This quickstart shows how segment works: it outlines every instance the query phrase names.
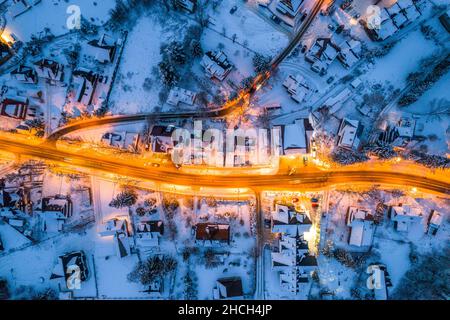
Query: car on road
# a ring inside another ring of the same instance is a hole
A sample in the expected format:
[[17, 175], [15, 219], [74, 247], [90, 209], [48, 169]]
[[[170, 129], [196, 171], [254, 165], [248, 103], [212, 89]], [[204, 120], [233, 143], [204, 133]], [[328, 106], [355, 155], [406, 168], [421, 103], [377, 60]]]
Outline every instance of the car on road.
[[237, 10], [237, 6], [233, 6], [230, 10], [230, 14], [234, 14]]
[[277, 24], [280, 24], [282, 20], [278, 17], [276, 15], [272, 15], [271, 19]]

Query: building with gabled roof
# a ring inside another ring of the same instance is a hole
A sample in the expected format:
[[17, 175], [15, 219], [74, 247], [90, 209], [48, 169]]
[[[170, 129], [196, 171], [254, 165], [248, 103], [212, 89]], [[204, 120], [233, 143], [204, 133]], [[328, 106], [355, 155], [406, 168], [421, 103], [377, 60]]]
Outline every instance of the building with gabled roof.
[[[79, 279], [81, 283], [87, 280], [89, 276], [89, 271], [87, 259], [84, 251], [75, 251], [58, 257], [58, 261], [54, 268], [50, 277], [50, 280], [63, 280], [65, 288], [70, 289], [76, 289], [74, 288], [69, 288], [67, 287], [69, 276], [70, 278], [76, 271], [79, 275]], [[73, 266], [77, 266], [78, 270], [73, 269]]]
[[101, 63], [108, 63], [113, 62], [116, 54], [117, 48], [117, 41], [113, 38], [105, 33], [98, 39], [95, 39], [88, 42], [88, 48], [90, 55], [94, 56], [97, 61]]
[[38, 76], [38, 77], [52, 81], [56, 81], [59, 82], [63, 81], [64, 77], [64, 65], [61, 64], [55, 61], [48, 59], [42, 59], [34, 63], [34, 68]]
[[435, 235], [442, 224], [443, 220], [443, 214], [435, 210], [432, 210], [428, 221], [428, 234], [431, 235]]
[[201, 65], [204, 69], [207, 75], [211, 78], [215, 78], [221, 81], [223, 81], [226, 77], [232, 70], [233, 66], [228, 60], [226, 54], [222, 51], [207, 51], [201, 61]]
[[303, 236], [304, 233], [309, 231], [312, 225], [312, 223], [308, 215], [308, 212], [297, 212], [293, 207], [289, 207], [284, 205], [276, 204], [275, 209], [272, 213], [271, 221], [271, 225], [272, 233], [279, 233], [291, 236]]
[[423, 219], [423, 214], [419, 207], [405, 204], [400, 204], [397, 206], [391, 206], [389, 213], [391, 219], [394, 223], [394, 228], [398, 231], [404, 232], [408, 232], [412, 226], [422, 223]]
[[192, 13], [195, 11], [197, 3], [197, 0], [175, 0], [175, 1], [178, 6], [179, 7], [191, 13]]
[[175, 87], [170, 90], [169, 95], [167, 101], [167, 103], [173, 106], [177, 106], [181, 103], [191, 106], [193, 105], [196, 97], [196, 93], [192, 91], [188, 90], [179, 87]]
[[213, 291], [213, 295], [214, 299], [243, 299], [243, 292], [242, 281], [240, 277], [228, 277], [226, 278], [221, 278], [216, 281], [216, 287]]
[[28, 98], [14, 95], [7, 95], [3, 97], [3, 98], [0, 104], [0, 115], [14, 119], [25, 120], [27, 115], [27, 111], [29, 106], [29, 102]]
[[36, 71], [32, 68], [24, 65], [20, 65], [19, 67], [10, 72], [11, 79], [13, 79], [24, 83], [35, 84], [37, 83], [38, 79], [38, 77]]
[[356, 120], [352, 120], [347, 118], [344, 118], [341, 123], [337, 135], [337, 146], [348, 149], [353, 150], [358, 150], [360, 143], [360, 138], [364, 129], [360, 122]]
[[281, 129], [282, 137], [282, 149], [284, 155], [291, 155], [306, 154], [310, 152], [311, 140], [314, 133], [314, 130], [308, 118], [304, 118], [302, 119], [298, 119], [292, 124], [283, 125], [278, 127]]
[[141, 247], [154, 247], [159, 245], [159, 239], [164, 233], [164, 223], [158, 219], [154, 221], [140, 221], [135, 225], [136, 233], [135, 240], [136, 238], [136, 244]]
[[208, 223], [197, 223], [194, 228], [195, 232], [195, 237], [196, 243], [207, 245], [224, 245], [222, 244], [230, 245], [230, 224]]
[[343, 64], [345, 68], [349, 68], [356, 64], [359, 61], [361, 54], [362, 49], [360, 41], [355, 40], [351, 39], [353, 40], [345, 40], [340, 46], [341, 50], [339, 52], [338, 57], [339, 61]]
[[286, 88], [292, 99], [296, 101], [297, 103], [304, 102], [307, 95], [310, 90], [310, 88], [306, 82], [303, 76], [299, 74], [298, 74], [294, 76], [293, 75], [289, 75], [283, 83], [283, 86]]
[[350, 229], [349, 244], [354, 246], [361, 247], [368, 247], [372, 245], [375, 230], [374, 219], [371, 211], [367, 209], [363, 209], [352, 206], [348, 208], [347, 215], [346, 224]]

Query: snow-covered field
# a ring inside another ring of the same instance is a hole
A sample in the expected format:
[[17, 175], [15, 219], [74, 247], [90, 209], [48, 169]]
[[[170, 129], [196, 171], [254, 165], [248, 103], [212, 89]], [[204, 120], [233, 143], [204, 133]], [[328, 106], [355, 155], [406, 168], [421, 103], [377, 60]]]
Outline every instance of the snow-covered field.
[[47, 27], [54, 36], [59, 36], [70, 31], [67, 26], [67, 22], [73, 13], [72, 11], [67, 12], [70, 6], [74, 5], [79, 7], [81, 15], [91, 23], [98, 25], [102, 25], [108, 21], [109, 17], [109, 10], [113, 8], [115, 4], [115, 0], [105, 0], [101, 1], [95, 0], [71, 0], [70, 2], [61, 0], [42, 0], [41, 2], [16, 18], [11, 17], [8, 13], [6, 14], [7, 22], [7, 30], [17, 36], [17, 38], [23, 42], [29, 41], [33, 35], [38, 36]]

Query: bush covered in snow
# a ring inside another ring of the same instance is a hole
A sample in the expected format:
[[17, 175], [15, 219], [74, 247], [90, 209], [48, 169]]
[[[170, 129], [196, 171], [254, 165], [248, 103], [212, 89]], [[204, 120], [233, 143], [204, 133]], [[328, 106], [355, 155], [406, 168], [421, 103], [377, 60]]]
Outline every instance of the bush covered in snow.
[[135, 191], [131, 189], [128, 189], [121, 192], [110, 202], [109, 206], [119, 209], [121, 208], [133, 206], [136, 202], [138, 197]]
[[443, 169], [450, 168], [450, 159], [441, 156], [435, 155], [431, 155], [419, 152], [420, 151], [412, 150], [408, 157], [420, 164], [425, 166], [429, 168], [441, 168]]
[[364, 150], [368, 155], [372, 155], [377, 157], [381, 159], [391, 159], [398, 156], [398, 152], [394, 151], [392, 146], [388, 144], [380, 143], [374, 143], [376, 144], [369, 145], [364, 148]]
[[350, 150], [342, 148], [337, 148], [332, 152], [331, 156], [332, 160], [337, 163], [345, 165], [348, 165], [356, 163], [363, 162], [367, 161], [368, 159], [367, 155], [364, 153], [359, 153], [352, 150]]

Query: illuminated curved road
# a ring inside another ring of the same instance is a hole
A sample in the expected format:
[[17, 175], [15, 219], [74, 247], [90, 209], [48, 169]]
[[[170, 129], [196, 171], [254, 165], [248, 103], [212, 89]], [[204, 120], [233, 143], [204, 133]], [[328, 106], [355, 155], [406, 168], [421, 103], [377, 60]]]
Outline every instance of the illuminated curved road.
[[450, 180], [446, 170], [443, 174], [430, 177], [424, 176], [428, 169], [416, 170], [405, 169], [396, 171], [370, 166], [352, 170], [339, 169], [333, 170], [309, 170], [290, 175], [283, 172], [272, 174], [219, 175], [189, 174], [178, 170], [172, 166], [163, 166], [149, 169], [129, 161], [108, 156], [97, 156], [86, 154], [63, 151], [48, 147], [31, 145], [24, 143], [0, 139], [0, 149], [11, 152], [82, 168], [88, 168], [149, 181], [185, 186], [224, 188], [249, 188], [253, 190], [286, 190], [315, 188], [362, 183], [395, 185], [404, 187], [409, 186], [431, 191], [446, 195], [450, 194]]
[[63, 127], [57, 129], [47, 137], [48, 141], [53, 144], [62, 137], [70, 133], [78, 130], [85, 129], [108, 124], [121, 124], [140, 121], [146, 121], [152, 119], [157, 119], [161, 120], [170, 119], [175, 119], [198, 118], [196, 119], [223, 117], [231, 113], [247, 101], [253, 93], [267, 81], [272, 73], [287, 56], [294, 50], [312, 23], [319, 12], [322, 6], [327, 0], [318, 0], [296, 34], [284, 50], [272, 60], [270, 64], [270, 71], [264, 72], [256, 76], [250, 89], [242, 91], [238, 97], [232, 101], [228, 101], [225, 105], [220, 108], [208, 111], [176, 113], [154, 113], [130, 115], [119, 115], [100, 118], [85, 119], [71, 123]]

